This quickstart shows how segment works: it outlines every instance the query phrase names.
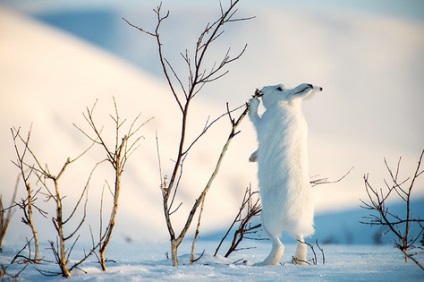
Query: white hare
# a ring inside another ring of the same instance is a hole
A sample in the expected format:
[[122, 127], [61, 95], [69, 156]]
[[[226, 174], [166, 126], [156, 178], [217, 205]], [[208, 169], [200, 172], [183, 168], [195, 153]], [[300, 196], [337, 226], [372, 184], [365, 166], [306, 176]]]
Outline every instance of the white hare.
[[[313, 234], [314, 230], [313, 223], [314, 204], [311, 193], [308, 170], [307, 139], [307, 124], [301, 110], [301, 102], [305, 97], [310, 96], [313, 92], [322, 91], [322, 87], [317, 87], [310, 84], [302, 84], [292, 89], [286, 89], [284, 85], [266, 86], [249, 103], [249, 116], [255, 127], [259, 145], [258, 150], [251, 155], [249, 161], [258, 161], [258, 176], [262, 208], [261, 220], [264, 230], [272, 243], [272, 250], [266, 259], [257, 265], [277, 265], [284, 252], [284, 247], [279, 238], [283, 230], [287, 232], [298, 240], [295, 256], [296, 263], [302, 264], [306, 262], [307, 247], [304, 243], [304, 237]], [[260, 103], [258, 96], [262, 96], [262, 100], [265, 110], [261, 117], [258, 114], [258, 107]]]

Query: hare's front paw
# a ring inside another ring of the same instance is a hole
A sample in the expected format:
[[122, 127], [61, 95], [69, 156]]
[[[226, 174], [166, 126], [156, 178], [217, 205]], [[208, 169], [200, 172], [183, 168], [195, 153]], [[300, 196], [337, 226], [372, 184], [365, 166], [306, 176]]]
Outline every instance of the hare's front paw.
[[248, 107], [249, 105], [249, 111], [254, 112], [256, 112], [260, 103], [259, 99], [255, 98], [252, 98], [249, 102]]

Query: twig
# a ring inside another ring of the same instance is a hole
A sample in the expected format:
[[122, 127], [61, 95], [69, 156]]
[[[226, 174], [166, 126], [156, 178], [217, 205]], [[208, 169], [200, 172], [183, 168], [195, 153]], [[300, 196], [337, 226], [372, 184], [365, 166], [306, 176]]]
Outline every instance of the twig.
[[350, 168], [348, 172], [346, 172], [343, 176], [338, 179], [333, 181], [329, 181], [328, 178], [322, 178], [314, 179], [310, 180], [311, 187], [318, 186], [316, 185], [331, 184], [338, 183], [348, 176], [353, 169], [353, 168], [354, 167]]

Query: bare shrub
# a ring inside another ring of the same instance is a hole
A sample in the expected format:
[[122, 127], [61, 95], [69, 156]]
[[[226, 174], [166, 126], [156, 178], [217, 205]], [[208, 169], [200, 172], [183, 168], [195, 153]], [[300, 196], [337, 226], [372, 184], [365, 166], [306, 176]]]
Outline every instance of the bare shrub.
[[265, 238], [254, 238], [249, 236], [256, 235], [260, 230], [261, 224], [259, 223], [253, 224], [252, 222], [254, 218], [260, 215], [262, 208], [259, 196], [258, 191], [252, 191], [250, 184], [246, 189], [240, 205], [239, 211], [218, 245], [215, 251], [214, 256], [216, 256], [221, 246], [228, 236], [235, 225], [238, 224], [238, 227], [234, 233], [232, 241], [230, 246], [223, 257], [227, 258], [232, 252], [237, 251], [243, 249], [250, 249], [248, 248], [243, 248], [239, 249], [238, 247], [242, 240], [246, 238], [256, 240], [268, 240]]
[[[23, 200], [20, 206], [24, 213], [23, 223], [31, 226], [35, 240], [38, 236], [32, 218], [32, 208], [35, 207], [34, 202], [36, 194], [42, 189], [42, 194], [46, 196], [46, 201], [53, 201], [55, 207], [54, 214], [51, 220], [57, 236], [55, 241], [48, 240], [54, 256], [55, 262], [60, 267], [60, 272], [56, 273], [52, 273], [47, 271], [39, 271], [45, 274], [60, 274], [66, 277], [71, 276], [72, 270], [76, 268], [92, 254], [96, 248], [93, 241], [93, 248], [85, 253], [84, 257], [77, 261], [70, 264], [69, 260], [73, 249], [79, 238], [79, 236], [74, 237], [85, 221], [86, 215], [86, 209], [88, 201], [88, 189], [91, 177], [95, 169], [92, 170], [84, 187], [77, 201], [73, 206], [69, 215], [64, 215], [64, 201], [65, 195], [62, 193], [60, 180], [65, 173], [67, 168], [85, 154], [91, 147], [91, 146], [77, 157], [73, 159], [68, 157], [56, 174], [50, 171], [48, 164], [43, 165], [39, 160], [37, 156], [30, 146], [30, 130], [26, 138], [23, 138], [19, 130], [12, 129], [12, 133], [18, 158], [18, 161], [14, 163], [20, 170], [28, 195], [27, 199]], [[77, 223], [75, 228], [65, 231], [65, 227], [74, 217], [81, 204], [82, 206], [83, 214]], [[34, 176], [35, 180], [41, 187], [34, 195], [32, 192], [30, 177]], [[22, 154], [18, 148], [17, 143], [21, 142], [24, 148]], [[67, 242], [72, 239], [74, 240], [70, 247]], [[45, 215], [47, 213], [38, 208], [37, 209]], [[36, 243], [36, 252], [38, 252], [38, 243]]]
[[36, 205], [37, 197], [40, 190], [39, 188], [34, 193], [30, 180], [34, 173], [34, 168], [33, 164], [29, 164], [27, 159], [32, 157], [32, 153], [29, 146], [32, 128], [30, 128], [26, 137], [25, 138], [20, 134], [20, 129], [12, 128], [11, 132], [14, 144], [15, 151], [17, 158], [16, 160], [12, 162], [18, 169], [26, 191], [26, 197], [15, 203], [19, 207], [23, 214], [21, 221], [31, 229], [32, 235], [34, 242], [34, 258], [28, 257], [29, 260], [36, 263], [40, 261], [39, 256], [39, 244], [38, 233], [33, 218], [33, 209], [37, 210], [44, 217], [48, 214]]
[[[368, 196], [368, 201], [361, 200], [363, 204], [362, 208], [368, 210], [372, 213], [360, 223], [371, 225], [382, 226], [388, 228], [386, 235], [389, 231], [395, 238], [394, 245], [403, 253], [405, 262], [410, 259], [416, 263], [420, 268], [424, 270], [424, 264], [414, 257], [417, 255], [424, 252], [423, 246], [416, 245], [417, 241], [423, 238], [424, 234], [424, 219], [418, 218], [411, 208], [412, 191], [418, 179], [424, 171], [421, 167], [421, 163], [424, 155], [424, 148], [420, 155], [417, 166], [411, 177], [404, 179], [399, 179], [399, 175], [401, 159], [400, 158], [394, 171], [385, 160], [385, 165], [390, 177], [389, 181], [384, 180], [385, 188], [374, 188], [369, 181], [369, 174], [364, 175], [365, 188]], [[388, 202], [394, 198], [396, 198], [404, 203], [405, 207], [405, 213], [400, 215], [393, 213]], [[411, 232], [414, 224], [418, 227], [416, 233]]]
[[126, 164], [129, 158], [137, 148], [142, 137], [139, 133], [142, 126], [146, 124], [150, 119], [142, 123], [139, 122], [140, 114], [130, 124], [126, 132], [122, 135], [123, 129], [126, 123], [126, 119], [121, 119], [115, 99], [113, 99], [114, 103], [115, 115], [110, 115], [114, 125], [115, 137], [112, 147], [103, 136], [102, 131], [98, 126], [94, 120], [94, 112], [97, 102], [91, 108], [87, 108], [85, 113], [83, 113], [84, 118], [89, 126], [90, 132], [84, 130], [74, 124], [85, 136], [95, 144], [101, 147], [105, 151], [106, 158], [98, 163], [108, 162], [114, 170], [114, 188], [111, 192], [113, 200], [112, 208], [108, 223], [103, 231], [103, 192], [101, 198], [100, 219], [99, 242], [99, 254], [98, 259], [101, 266], [102, 270], [106, 271], [106, 250], [111, 239], [112, 233], [116, 222], [116, 218], [118, 210], [122, 175]]
[[[177, 251], [187, 232], [199, 207], [203, 206], [206, 195], [214, 179], [214, 175], [218, 172], [219, 166], [226, 149], [223, 152], [218, 161], [211, 178], [210, 178], [188, 214], [186, 222], [178, 235], [175, 231], [171, 216], [178, 210], [181, 204], [174, 208], [174, 202], [183, 172], [184, 163], [190, 151], [197, 142], [208, 130], [214, 123], [207, 124], [202, 132], [191, 141], [187, 140], [188, 132], [188, 120], [192, 118], [191, 111], [191, 105], [193, 100], [206, 84], [217, 80], [227, 74], [225, 67], [241, 57], [247, 46], [245, 45], [241, 52], [234, 56], [230, 55], [230, 48], [219, 62], [214, 64], [210, 67], [205, 66], [210, 47], [224, 33], [224, 26], [231, 23], [247, 20], [249, 18], [235, 18], [236, 8], [239, 0], [230, 2], [226, 9], [220, 2], [220, 15], [214, 22], [208, 23], [198, 37], [192, 56], [188, 50], [180, 54], [187, 69], [188, 82], [184, 83], [182, 77], [165, 57], [160, 31], [162, 24], [169, 16], [169, 11], [162, 13], [162, 3], [154, 10], [157, 20], [156, 28], [152, 31], [148, 31], [131, 23], [124, 19], [129, 25], [154, 38], [157, 44], [160, 65], [169, 87], [172, 97], [181, 113], [181, 124], [178, 148], [174, 159], [175, 163], [169, 178], [161, 176], [161, 187], [163, 199], [163, 208], [167, 229], [170, 237], [172, 262], [174, 266], [179, 265]], [[237, 120], [241, 121], [247, 110], [245, 110]], [[224, 148], [227, 147], [232, 137], [226, 141]], [[235, 124], [233, 121], [231, 126], [233, 131]], [[199, 216], [198, 227], [201, 220]]]

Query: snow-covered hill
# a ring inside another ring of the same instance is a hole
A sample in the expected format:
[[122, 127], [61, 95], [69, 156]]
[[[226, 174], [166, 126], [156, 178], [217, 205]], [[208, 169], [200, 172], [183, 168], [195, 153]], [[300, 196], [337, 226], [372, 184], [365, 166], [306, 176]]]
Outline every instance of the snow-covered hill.
[[[243, 104], [249, 97], [253, 89], [264, 85], [282, 82], [291, 85], [307, 81], [324, 86], [323, 95], [310, 101], [304, 105], [310, 128], [311, 173], [334, 178], [345, 173], [351, 166], [356, 167], [351, 176], [342, 184], [352, 188], [334, 189], [330, 186], [327, 191], [341, 200], [337, 205], [327, 206], [324, 201], [328, 194], [319, 197], [317, 204], [320, 209], [335, 209], [356, 206], [350, 202], [351, 197], [358, 198], [362, 190], [362, 174], [369, 172], [382, 179], [384, 172], [383, 157], [394, 164], [401, 155], [412, 166], [423, 146], [424, 134], [419, 121], [424, 119], [420, 106], [424, 101], [419, 92], [423, 86], [421, 80], [424, 70], [421, 61], [424, 45], [422, 35], [423, 23], [390, 15], [366, 13], [367, 7], [349, 11], [342, 5], [333, 7], [310, 5], [280, 4], [255, 4], [248, 1], [240, 6], [240, 16], [257, 16], [253, 21], [234, 24], [229, 27], [221, 43], [215, 45], [212, 55], [219, 59], [225, 52], [228, 45], [235, 51], [241, 49], [244, 43], [248, 43], [248, 49], [245, 55], [230, 68], [230, 75], [206, 88], [203, 97], [207, 102], [221, 105], [226, 101], [236, 105]], [[153, 28], [155, 2], [139, 4], [129, 1], [123, 5], [105, 4], [101, 6], [73, 4], [64, 8], [51, 5], [28, 8], [33, 16], [83, 38], [141, 67], [161, 79], [154, 41], [124, 23], [122, 17], [146, 28]], [[164, 4], [163, 9], [171, 8], [171, 16], [161, 30], [164, 39], [166, 56], [179, 69], [183, 69], [179, 52], [193, 46], [193, 40], [203, 26], [206, 19], [215, 17], [219, 10], [214, 1], [210, 1], [206, 6]], [[190, 21], [184, 20], [186, 14], [191, 14]]]
[[[109, 140], [113, 141], [113, 123], [109, 116], [113, 111], [112, 96], [116, 97], [122, 118], [133, 119], [140, 111], [142, 121], [154, 117], [142, 130], [144, 138], [137, 153], [132, 156], [124, 176], [119, 222], [121, 222], [118, 233], [139, 240], [151, 240], [165, 237], [159, 185], [159, 173], [155, 138], [158, 134], [164, 176], [169, 172], [178, 142], [179, 113], [162, 82], [112, 56], [75, 39], [6, 10], [1, 10], [2, 39], [6, 42], [0, 53], [3, 71], [1, 85], [2, 101], [2, 145], [2, 193], [6, 202], [10, 197], [17, 173], [10, 161], [15, 158], [11, 135], [9, 128], [22, 126], [22, 132], [26, 132], [32, 123], [32, 140], [34, 148], [42, 163], [47, 162], [51, 171], [57, 171], [68, 157], [77, 156], [89, 145], [89, 141], [73, 127], [72, 122], [84, 128], [85, 122], [81, 114], [87, 106], [91, 107], [99, 98], [97, 108], [98, 124], [105, 127]], [[199, 148], [192, 162], [187, 162], [186, 170], [193, 177], [182, 179], [181, 187], [189, 186], [178, 201], [185, 201], [181, 211], [191, 208], [194, 198], [206, 183], [228, 132], [227, 120], [223, 120], [221, 124], [207, 136], [208, 142], [199, 142]], [[238, 166], [239, 162], [247, 163], [244, 157], [249, 153], [245, 152], [241, 157], [230, 157], [215, 185], [220, 188], [220, 193], [211, 193], [210, 199], [220, 203], [220, 213], [232, 214], [244, 188], [250, 181], [244, 169], [236, 170], [228, 168]], [[64, 181], [64, 194], [72, 200], [77, 198], [94, 164], [105, 156], [95, 153], [84, 158], [70, 170]], [[225, 104], [215, 106], [199, 100], [193, 106], [194, 116], [190, 124], [190, 138], [202, 130], [210, 114], [212, 119], [225, 111]], [[90, 195], [92, 220], [98, 217], [98, 205], [103, 179], [111, 176], [111, 171], [105, 168], [97, 173], [98, 181], [91, 185]], [[225, 223], [225, 217], [215, 216], [209, 220], [211, 227]], [[13, 226], [11, 238], [16, 239], [13, 233], [25, 226]], [[26, 50], [25, 40], [31, 41], [30, 51]], [[42, 233], [49, 234], [50, 229], [42, 227]], [[19, 232], [22, 240], [26, 233]], [[221, 203], [222, 198], [226, 199], [226, 204]], [[242, 150], [250, 150], [239, 145]], [[251, 165], [251, 175], [255, 171]]]
[[[234, 106], [243, 105], [257, 87], [281, 82], [293, 85], [302, 82], [310, 82], [324, 87], [322, 95], [306, 102], [304, 107], [310, 126], [310, 161], [312, 174], [335, 179], [354, 166], [352, 173], [341, 183], [316, 187], [316, 208], [318, 213], [358, 207], [360, 198], [366, 198], [361, 176], [368, 171], [378, 186], [385, 175], [384, 156], [393, 165], [403, 156], [401, 175], [407, 177], [413, 170], [424, 142], [424, 134], [420, 121], [424, 120], [422, 111], [423, 97], [420, 92], [424, 86], [422, 57], [424, 44], [422, 23], [360, 13], [318, 13], [311, 10], [272, 8], [240, 5], [241, 16], [256, 15], [256, 20], [236, 24], [226, 32], [223, 42], [216, 45], [213, 55], [219, 58], [229, 45], [235, 50], [241, 49], [245, 42], [249, 44], [246, 54], [230, 68], [230, 75], [207, 88], [195, 104], [191, 126], [194, 133], [200, 132], [209, 116], [213, 118], [225, 111], [225, 101]], [[122, 16], [137, 24], [152, 28], [154, 16], [151, 10], [156, 4], [151, 1], [152, 6], [138, 5], [108, 11], [112, 23], [104, 30], [88, 22], [82, 27], [89, 34], [108, 36], [109, 53], [61, 31], [5, 8], [0, 8], [0, 110], [1, 114], [0, 127], [0, 192], [5, 202], [9, 202], [17, 173], [10, 160], [15, 158], [9, 127], [21, 126], [24, 132], [33, 124], [32, 141], [39, 156], [54, 171], [69, 157], [79, 154], [89, 143], [71, 124], [85, 125], [81, 113], [98, 99], [97, 111], [99, 125], [112, 126], [109, 114], [113, 112], [112, 95], [116, 98], [123, 117], [130, 119], [142, 111], [142, 119], [154, 118], [143, 130], [144, 139], [138, 152], [131, 157], [125, 175], [116, 238], [129, 237], [138, 241], [166, 239], [162, 214], [156, 147], [156, 132], [159, 138], [164, 173], [169, 173], [175, 153], [179, 122], [177, 110], [162, 79], [158, 75], [154, 42], [119, 20]], [[242, 132], [232, 143], [223, 167], [207, 199], [204, 231], [221, 230], [233, 218], [245, 187], [250, 183], [256, 188], [256, 166], [247, 162], [247, 158], [256, 146], [255, 136], [247, 119], [241, 128]], [[182, 179], [182, 200], [181, 220], [210, 174], [226, 135], [227, 125], [225, 118], [199, 145], [185, 172], [192, 177]], [[164, 29], [164, 36], [172, 47], [165, 50], [171, 61], [177, 63], [180, 50], [193, 45], [193, 37], [205, 23], [205, 18], [212, 18], [219, 9], [197, 7], [195, 11], [185, 5], [173, 8], [168, 25]], [[69, 170], [63, 186], [70, 202], [75, 199], [93, 165], [98, 159], [98, 153], [92, 153]], [[97, 180], [90, 190], [90, 220], [95, 226], [98, 216], [98, 198], [105, 178], [110, 177], [110, 170], [105, 168], [97, 173]], [[6, 241], [24, 240], [28, 233], [16, 214]], [[47, 10], [36, 8], [26, 10], [54, 24], [54, 14], [59, 13], [66, 19], [67, 12], [58, 6]], [[416, 185], [416, 196], [424, 195], [424, 185], [421, 179]], [[47, 237], [51, 231], [48, 220], [41, 230], [42, 236]], [[75, 16], [81, 9], [74, 7], [71, 11]], [[190, 22], [185, 21], [187, 13], [191, 14]], [[330, 226], [338, 231], [343, 226]], [[99, 9], [92, 5], [91, 11]]]

